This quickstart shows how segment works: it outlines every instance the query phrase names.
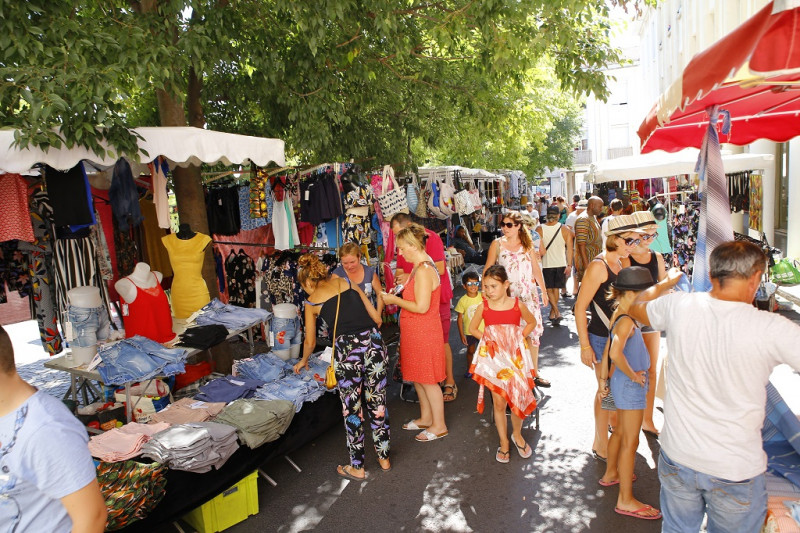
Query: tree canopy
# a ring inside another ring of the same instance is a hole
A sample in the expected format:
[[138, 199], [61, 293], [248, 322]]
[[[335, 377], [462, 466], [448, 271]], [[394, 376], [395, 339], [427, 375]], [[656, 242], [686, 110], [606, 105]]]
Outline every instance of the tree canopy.
[[20, 146], [82, 145], [101, 152], [98, 140], [105, 136], [118, 153], [132, 152], [135, 141], [127, 128], [145, 125], [197, 125], [230, 132], [286, 139], [289, 155], [301, 161], [339, 160], [372, 156], [377, 163], [423, 163], [427, 160], [491, 167], [513, 167], [535, 172], [557, 161], [574, 128], [579, 95], [591, 92], [602, 100], [608, 96], [602, 68], [621, 59], [610, 45], [609, 5], [603, 0], [417, 0], [328, 0], [324, 2], [285, 0], [120, 0], [56, 2], [0, 0], [0, 19], [6, 30], [0, 38], [0, 121], [19, 130]]

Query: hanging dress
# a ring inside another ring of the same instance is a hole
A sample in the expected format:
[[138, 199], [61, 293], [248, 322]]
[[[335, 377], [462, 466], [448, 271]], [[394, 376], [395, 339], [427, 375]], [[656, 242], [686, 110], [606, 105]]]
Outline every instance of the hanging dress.
[[481, 385], [478, 400], [477, 409], [482, 414], [484, 406], [484, 387], [501, 396], [508, 404], [512, 412], [520, 418], [524, 418], [536, 409], [537, 403], [533, 392], [535, 372], [526, 340], [522, 335], [521, 316], [519, 304], [520, 299], [516, 298], [512, 309], [500, 311], [490, 309], [484, 297], [483, 306], [484, 332], [476, 350], [476, 355], [470, 368], [474, 380]]
[[202, 268], [205, 255], [204, 250], [212, 240], [208, 235], [197, 233], [191, 238], [184, 240], [178, 238], [175, 233], [161, 238], [169, 254], [174, 274], [171, 292], [171, 299], [173, 315], [177, 318], [186, 318], [210, 302], [209, 292], [202, 274]]
[[543, 328], [538, 291], [535, 290], [536, 283], [533, 277], [532, 265], [529, 253], [521, 249], [513, 252], [504, 248], [500, 241], [497, 263], [503, 266], [506, 270], [508, 278], [511, 283], [510, 288], [511, 296], [518, 298], [528, 307], [536, 320], [536, 326], [528, 337], [535, 346], [539, 346], [539, 339], [543, 332]]

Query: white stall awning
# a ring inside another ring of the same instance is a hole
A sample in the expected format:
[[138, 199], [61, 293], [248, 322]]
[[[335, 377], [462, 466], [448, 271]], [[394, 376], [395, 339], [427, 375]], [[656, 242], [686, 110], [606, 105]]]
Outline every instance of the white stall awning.
[[[585, 181], [597, 183], [653, 178], [658, 178], [686, 174], [694, 174], [698, 156], [699, 150], [694, 148], [688, 148], [678, 152], [672, 153], [657, 151], [641, 155], [637, 155], [602, 161], [592, 164]], [[774, 163], [774, 155], [745, 153], [741, 154], [722, 154], [723, 164], [725, 173], [732, 173], [753, 170], [765, 169]]]
[[[279, 166], [285, 166], [285, 141], [278, 139], [262, 138], [221, 132], [191, 127], [141, 127], [133, 130], [143, 138], [139, 140], [139, 158], [143, 163], [161, 155], [167, 159], [171, 167], [205, 164], [243, 165], [252, 162], [263, 167], [273, 163]], [[11, 173], [24, 173], [40, 162], [60, 170], [68, 170], [84, 159], [102, 167], [113, 166], [119, 156], [102, 158], [83, 147], [48, 148], [47, 152], [33, 146], [22, 150], [13, 146], [14, 129], [0, 129], [0, 170]]]
[[443, 178], [455, 171], [460, 171], [460, 178], [469, 179], [492, 179], [501, 181], [505, 181], [505, 177], [501, 175], [493, 173], [483, 169], [477, 169], [458, 166], [439, 166], [435, 167], [419, 167], [418, 172], [420, 179], [425, 180], [432, 178]]

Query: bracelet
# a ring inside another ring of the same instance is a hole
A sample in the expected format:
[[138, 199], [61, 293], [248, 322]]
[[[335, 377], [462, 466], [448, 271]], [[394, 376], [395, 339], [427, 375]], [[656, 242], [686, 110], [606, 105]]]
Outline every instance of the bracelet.
[[587, 348], [591, 349], [592, 348], [591, 345], [587, 345], [585, 346], [581, 346], [581, 350], [587, 349]]

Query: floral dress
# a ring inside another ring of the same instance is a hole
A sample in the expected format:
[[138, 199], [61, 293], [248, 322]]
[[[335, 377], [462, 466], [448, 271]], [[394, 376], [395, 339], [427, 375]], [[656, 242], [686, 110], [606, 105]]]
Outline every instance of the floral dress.
[[478, 399], [477, 410], [482, 414], [484, 406], [484, 387], [501, 396], [508, 404], [511, 411], [520, 418], [524, 418], [536, 409], [537, 402], [533, 392], [535, 372], [527, 344], [528, 340], [522, 337], [521, 316], [518, 297], [512, 309], [504, 311], [495, 311], [489, 308], [487, 301], [483, 300], [483, 315], [485, 327], [470, 369], [474, 380], [481, 385]]
[[498, 241], [499, 252], [497, 263], [505, 268], [511, 284], [510, 288], [511, 296], [519, 298], [521, 302], [525, 304], [534, 316], [536, 320], [536, 326], [528, 337], [534, 346], [539, 346], [543, 328], [538, 291], [535, 290], [536, 283], [533, 277], [532, 266], [530, 255], [522, 249], [512, 252], [503, 247], [504, 237]]

